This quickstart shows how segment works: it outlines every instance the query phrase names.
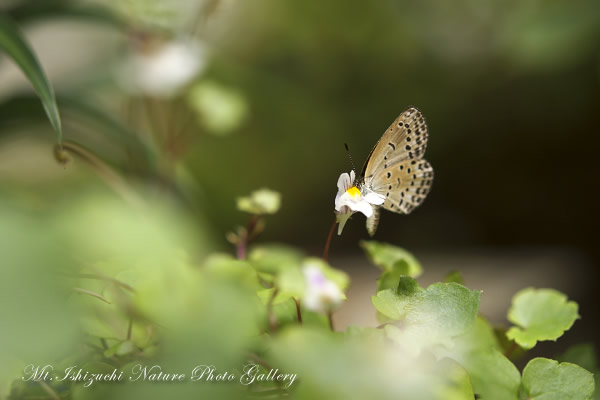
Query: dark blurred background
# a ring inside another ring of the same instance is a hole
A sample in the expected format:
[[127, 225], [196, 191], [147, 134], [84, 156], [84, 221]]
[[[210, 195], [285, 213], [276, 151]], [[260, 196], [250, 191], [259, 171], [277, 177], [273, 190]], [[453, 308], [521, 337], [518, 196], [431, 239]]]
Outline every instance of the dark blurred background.
[[[207, 224], [219, 246], [228, 250], [225, 233], [246, 220], [235, 208], [235, 198], [263, 186], [282, 192], [282, 210], [269, 219], [261, 241], [284, 242], [302, 247], [310, 254], [320, 255], [332, 220], [337, 177], [351, 168], [343, 144], [347, 142], [358, 168], [389, 124], [410, 104], [421, 109], [431, 130], [426, 157], [435, 169], [434, 187], [424, 204], [407, 217], [385, 212], [375, 239], [400, 245], [415, 253], [425, 267], [424, 283], [439, 280], [452, 269], [462, 270], [468, 287], [485, 290], [481, 310], [497, 323], [502, 323], [512, 294], [525, 286], [556, 287], [580, 304], [581, 319], [568, 334], [565, 343], [592, 339], [598, 343], [598, 284], [600, 261], [598, 200], [600, 101], [600, 2], [595, 0], [555, 1], [534, 0], [376, 1], [345, 0], [281, 2], [276, 0], [171, 2], [129, 0], [109, 7], [132, 26], [168, 33], [171, 37], [191, 32], [207, 49], [206, 66], [195, 83], [212, 82], [243, 101], [245, 113], [231, 130], [212, 130], [192, 115], [184, 150], [163, 159], [160, 172], [186, 169], [187, 204], [201, 222]], [[117, 118], [132, 121], [124, 106], [130, 96], [120, 88], [113, 72], [132, 42], [132, 31], [60, 16], [48, 19], [23, 18], [21, 22], [60, 95], [66, 95], [102, 105]], [[44, 179], [43, 194], [75, 190], [90, 183], [73, 172], [78, 163], [64, 168], [52, 165], [51, 153], [31, 150], [52, 145], [51, 127], [42, 121], [36, 132], [26, 125], [12, 125], [1, 130], [0, 179], [10, 186], [39, 185], [36, 168], [23, 169], [24, 159], [35, 153], [51, 178]], [[342, 236], [334, 238], [330, 252], [332, 265], [350, 271], [354, 280], [348, 303], [338, 317], [342, 323], [373, 320], [368, 294], [374, 290], [377, 271], [368, 265], [357, 244], [367, 236], [362, 215], [356, 215], [347, 225]], [[5, 58], [0, 61], [0, 91], [6, 111], [12, 97], [28, 87], [26, 82]], [[183, 119], [195, 112], [188, 93], [154, 104]], [[149, 174], [140, 174], [118, 156], [116, 163], [130, 179], [147, 183]], [[73, 128], [64, 137], [89, 143], [97, 142]], [[13, 1], [2, 7], [18, 19], [23, 2]], [[97, 148], [109, 157], [118, 150], [103, 143]], [[144, 131], [157, 122], [134, 122], [133, 127]], [[103, 2], [75, 2], [103, 6]]]

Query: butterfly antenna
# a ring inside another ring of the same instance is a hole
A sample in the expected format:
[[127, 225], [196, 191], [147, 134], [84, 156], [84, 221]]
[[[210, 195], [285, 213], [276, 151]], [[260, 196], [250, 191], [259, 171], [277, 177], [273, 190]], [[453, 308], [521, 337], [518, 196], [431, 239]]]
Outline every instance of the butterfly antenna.
[[353, 170], [356, 171], [356, 169], [351, 155], [347, 143], [344, 143], [345, 148], [351, 164]]

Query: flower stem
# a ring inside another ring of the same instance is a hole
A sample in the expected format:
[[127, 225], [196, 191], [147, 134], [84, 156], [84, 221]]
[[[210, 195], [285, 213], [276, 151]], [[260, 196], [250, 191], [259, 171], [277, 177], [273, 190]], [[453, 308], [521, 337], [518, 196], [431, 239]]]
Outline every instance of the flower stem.
[[329, 311], [327, 315], [328, 315], [328, 319], [330, 328], [332, 332], [335, 332], [334, 324], [333, 319], [333, 312], [331, 311]]
[[334, 220], [329, 231], [323, 254], [323, 259], [326, 263], [327, 262], [329, 249], [330, 247], [331, 241], [335, 227], [337, 224], [337, 218], [334, 218]]
[[243, 260], [246, 258], [246, 252], [247, 246], [256, 226], [258, 222], [260, 217], [257, 215], [253, 215], [249, 220], [246, 230], [239, 229], [243, 231], [240, 233], [236, 248], [237, 256], [238, 259]]
[[294, 297], [293, 299], [296, 305], [297, 317], [298, 324], [302, 325], [303, 321], [302, 320], [302, 316], [300, 304], [299, 300]]
[[128, 325], [127, 335], [126, 340], [131, 340], [132, 332], [133, 323], [133, 319], [134, 318], [130, 317]]
[[275, 288], [267, 304], [267, 315], [269, 327], [269, 331], [273, 332], [277, 329], [278, 325], [278, 322], [273, 312], [273, 304], [274, 300], [278, 293], [278, 288]]

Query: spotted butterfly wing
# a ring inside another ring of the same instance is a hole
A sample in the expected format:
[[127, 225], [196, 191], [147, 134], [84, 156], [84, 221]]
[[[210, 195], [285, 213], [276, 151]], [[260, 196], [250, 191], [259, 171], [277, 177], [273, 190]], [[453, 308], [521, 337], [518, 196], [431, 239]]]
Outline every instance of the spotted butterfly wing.
[[[382, 207], [390, 211], [403, 214], [408, 214], [416, 207], [422, 203], [430, 189], [433, 178], [433, 168], [423, 157], [426, 149], [428, 136], [428, 128], [420, 111], [415, 108], [411, 107], [401, 113], [383, 135], [375, 146], [367, 160], [359, 179], [362, 181], [361, 191], [372, 191], [385, 197]], [[375, 206], [373, 215], [367, 219], [367, 229], [370, 235], [374, 235], [378, 225], [380, 210]]]

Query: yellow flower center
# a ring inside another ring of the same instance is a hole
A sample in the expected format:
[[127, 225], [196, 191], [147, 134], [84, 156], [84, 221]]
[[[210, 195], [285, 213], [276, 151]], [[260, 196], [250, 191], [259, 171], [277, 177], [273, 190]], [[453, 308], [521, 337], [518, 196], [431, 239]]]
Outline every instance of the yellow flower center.
[[355, 186], [349, 188], [346, 192], [350, 194], [352, 197], [356, 197], [361, 195], [361, 193], [359, 189]]

